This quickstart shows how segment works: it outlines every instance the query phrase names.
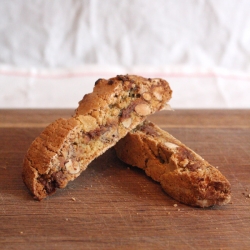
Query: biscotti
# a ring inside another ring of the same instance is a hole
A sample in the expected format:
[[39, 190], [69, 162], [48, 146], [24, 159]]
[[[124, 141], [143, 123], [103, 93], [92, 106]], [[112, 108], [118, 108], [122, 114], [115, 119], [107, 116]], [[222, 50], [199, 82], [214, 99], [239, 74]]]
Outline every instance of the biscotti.
[[207, 207], [215, 205], [223, 205], [228, 203], [231, 198], [231, 191], [230, 184], [227, 179], [223, 176], [219, 170], [211, 165], [200, 156], [171, 135], [154, 124], [146, 120], [129, 133], [114, 146], [118, 157], [126, 163], [140, 168], [144, 170], [148, 176], [160, 183], [164, 191], [174, 199], [188, 205], [200, 207]]
[[90, 162], [103, 153], [144, 120], [146, 116], [164, 108], [171, 97], [172, 92], [167, 81], [160, 79], [147, 79], [142, 77], [130, 75], [121, 75], [107, 80], [101, 78], [96, 82], [92, 93], [85, 95], [72, 117], [68, 119], [58, 119], [47, 127], [33, 142], [28, 150], [24, 159], [22, 176], [25, 184], [32, 193], [36, 199], [40, 200], [55, 192], [56, 188], [63, 188], [77, 177], [86, 169]]

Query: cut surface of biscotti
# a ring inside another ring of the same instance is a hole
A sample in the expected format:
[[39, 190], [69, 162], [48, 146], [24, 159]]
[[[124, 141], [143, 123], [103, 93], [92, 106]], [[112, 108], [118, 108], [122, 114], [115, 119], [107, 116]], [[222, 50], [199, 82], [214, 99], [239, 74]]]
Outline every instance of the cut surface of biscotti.
[[215, 205], [223, 205], [228, 203], [231, 198], [231, 190], [229, 181], [223, 176], [219, 170], [211, 165], [200, 156], [181, 142], [168, 133], [149, 121], [146, 120], [129, 133], [114, 146], [118, 157], [124, 162], [133, 166], [136, 166], [144, 170], [148, 176], [160, 183], [164, 191], [173, 198], [187, 205], [201, 207], [209, 207]]
[[121, 75], [107, 80], [103, 79], [96, 81], [93, 92], [84, 96], [74, 114], [70, 119], [59, 119], [50, 124], [33, 142], [28, 150], [24, 159], [22, 176], [25, 184], [33, 194], [36, 199], [40, 200], [55, 192], [56, 188], [64, 188], [68, 182], [74, 180], [80, 173], [86, 169], [90, 162], [110, 148], [120, 139], [144, 120], [149, 115], [159, 110], [162, 110], [171, 97], [172, 92], [167, 81], [160, 79], [147, 79], [142, 77], [130, 75]]

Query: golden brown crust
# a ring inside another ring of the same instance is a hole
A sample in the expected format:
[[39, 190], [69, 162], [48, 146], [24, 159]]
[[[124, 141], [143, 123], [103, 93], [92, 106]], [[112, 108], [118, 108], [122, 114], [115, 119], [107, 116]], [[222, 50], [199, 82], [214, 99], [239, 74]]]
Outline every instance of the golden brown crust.
[[230, 192], [231, 194], [230, 184], [226, 178], [221, 174], [219, 170], [212, 166], [200, 156], [168, 133], [162, 130], [151, 122], [146, 121], [129, 133], [115, 145], [117, 155], [120, 159], [128, 164], [144, 169], [147, 175], [156, 181], [160, 182], [163, 189], [173, 198], [187, 205], [202, 207], [208, 207], [214, 205], [222, 205], [227, 203], [231, 200]]
[[[40, 200], [55, 192], [56, 188], [64, 188], [68, 182], [74, 180], [80, 173], [86, 169], [89, 163], [108, 149], [145, 119], [147, 115], [154, 113], [155, 111], [163, 109], [165, 104], [171, 97], [172, 92], [167, 82], [161, 79], [148, 79], [136, 76], [124, 75], [109, 79], [99, 79], [96, 83], [93, 92], [84, 96], [75, 112], [74, 116], [69, 119], [59, 119], [48, 126], [35, 140], [31, 145], [24, 159], [23, 174], [23, 179], [26, 185], [36, 198]], [[145, 98], [145, 94], [151, 96]]]
[[25, 156], [23, 166], [23, 174], [22, 172], [23, 179], [26, 185], [29, 189], [37, 198], [46, 196], [46, 191], [41, 183], [36, 180], [42, 175], [48, 174], [50, 164], [52, 159], [58, 152], [64, 142], [65, 138], [69, 133], [78, 123], [75, 119], [71, 118], [67, 120], [61, 118], [48, 125], [45, 129], [32, 143]]

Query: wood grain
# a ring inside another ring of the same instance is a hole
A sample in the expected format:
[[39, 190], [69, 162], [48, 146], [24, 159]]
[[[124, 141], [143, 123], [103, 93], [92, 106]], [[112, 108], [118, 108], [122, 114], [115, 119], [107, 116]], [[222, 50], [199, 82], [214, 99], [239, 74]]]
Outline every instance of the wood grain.
[[140, 169], [132, 168], [118, 160], [113, 149], [108, 151], [93, 162], [83, 174], [65, 188], [42, 202], [34, 201], [21, 180], [22, 161], [25, 153], [33, 139], [40, 133], [47, 124], [60, 117], [68, 117], [74, 112], [70, 110], [0, 110], [0, 249], [250, 249], [250, 179], [250, 110], [177, 110], [173, 112], [161, 112], [150, 117], [151, 120], [193, 149], [212, 164], [218, 167], [231, 183], [232, 187], [232, 204], [220, 207], [216, 206], [209, 209], [192, 208], [175, 201], [165, 194], [157, 183], [148, 178]]

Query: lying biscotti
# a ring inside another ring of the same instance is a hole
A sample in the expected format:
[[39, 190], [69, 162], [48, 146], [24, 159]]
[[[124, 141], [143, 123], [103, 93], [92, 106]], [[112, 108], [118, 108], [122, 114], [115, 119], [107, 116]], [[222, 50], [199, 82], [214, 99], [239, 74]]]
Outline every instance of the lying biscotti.
[[146, 174], [156, 181], [160, 183], [164, 191], [176, 200], [188, 205], [200, 207], [207, 207], [215, 205], [223, 205], [229, 202], [231, 198], [230, 182], [221, 174], [219, 170], [212, 166], [200, 156], [171, 135], [154, 124], [146, 120], [129, 133], [114, 146], [118, 157], [126, 163], [140, 168], [145, 170]]
[[58, 119], [47, 127], [32, 143], [24, 159], [22, 176], [25, 184], [32, 193], [36, 199], [40, 200], [55, 192], [56, 188], [63, 188], [81, 174], [94, 159], [103, 153], [144, 120], [146, 116], [164, 108], [171, 97], [172, 92], [167, 82], [161, 79], [147, 79], [142, 77], [130, 75], [121, 75], [107, 80], [103, 79], [96, 81], [93, 92], [84, 96], [74, 114], [70, 119]]

